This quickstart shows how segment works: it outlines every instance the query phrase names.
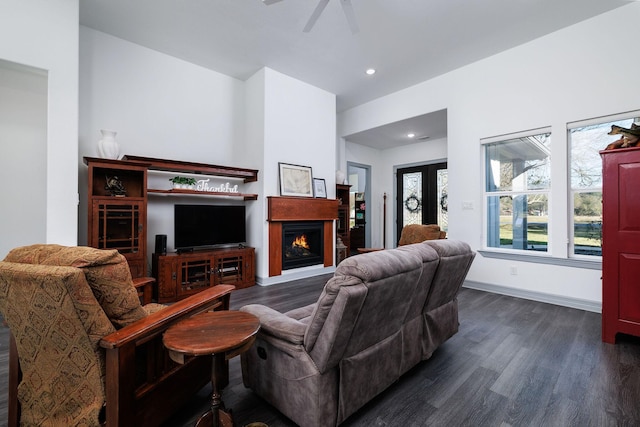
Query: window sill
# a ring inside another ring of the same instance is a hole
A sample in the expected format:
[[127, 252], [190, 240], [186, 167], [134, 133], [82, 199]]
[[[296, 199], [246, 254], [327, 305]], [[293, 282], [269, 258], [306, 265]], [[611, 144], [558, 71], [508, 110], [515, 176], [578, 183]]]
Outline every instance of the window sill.
[[557, 258], [549, 256], [545, 256], [525, 254], [513, 253], [497, 252], [485, 250], [477, 250], [483, 257], [516, 261], [545, 264], [587, 269], [598, 270], [602, 270], [602, 263], [601, 259], [593, 260], [594, 261], [589, 260], [570, 258]]

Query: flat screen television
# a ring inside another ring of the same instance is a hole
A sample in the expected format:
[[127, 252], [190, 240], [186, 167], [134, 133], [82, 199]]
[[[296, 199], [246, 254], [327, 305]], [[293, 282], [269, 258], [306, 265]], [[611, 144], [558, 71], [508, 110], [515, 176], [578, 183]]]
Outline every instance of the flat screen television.
[[195, 205], [175, 204], [174, 209], [174, 246], [177, 251], [184, 251], [211, 248], [237, 246], [246, 243], [245, 205]]

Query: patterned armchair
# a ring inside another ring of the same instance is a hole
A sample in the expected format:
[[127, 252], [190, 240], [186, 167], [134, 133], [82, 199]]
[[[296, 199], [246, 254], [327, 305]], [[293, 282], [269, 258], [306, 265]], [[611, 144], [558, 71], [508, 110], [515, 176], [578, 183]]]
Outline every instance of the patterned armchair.
[[9, 425], [62, 425], [153, 426], [161, 423], [210, 380], [211, 358], [194, 358], [184, 365], [178, 365], [171, 361], [161, 342], [163, 332], [170, 326], [183, 318], [202, 311], [228, 308], [231, 286], [217, 286], [167, 307], [156, 304], [141, 305], [125, 259], [115, 250], [107, 251], [84, 247], [65, 247], [57, 245], [33, 245], [12, 250], [0, 264], [0, 310], [11, 331], [9, 389]]
[[422, 242], [427, 240], [446, 239], [446, 232], [441, 230], [438, 224], [410, 224], [403, 227], [399, 241], [398, 246], [400, 246]]

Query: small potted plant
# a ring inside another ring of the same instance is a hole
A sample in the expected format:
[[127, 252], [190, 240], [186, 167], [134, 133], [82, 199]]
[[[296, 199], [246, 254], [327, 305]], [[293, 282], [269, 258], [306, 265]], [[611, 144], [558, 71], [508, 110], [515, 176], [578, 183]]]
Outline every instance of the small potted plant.
[[176, 189], [194, 189], [195, 187], [196, 181], [194, 178], [190, 178], [186, 177], [177, 176], [170, 179], [169, 179], [173, 184], [173, 188]]

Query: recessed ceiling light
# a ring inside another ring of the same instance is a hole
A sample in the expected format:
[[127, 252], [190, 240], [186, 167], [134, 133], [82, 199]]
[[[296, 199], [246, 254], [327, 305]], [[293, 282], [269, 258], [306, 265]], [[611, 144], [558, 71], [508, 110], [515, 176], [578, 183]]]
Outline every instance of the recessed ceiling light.
[[365, 71], [367, 75], [372, 75], [376, 73], [376, 70], [372, 68], [370, 68]]
[[415, 136], [415, 134], [413, 133], [408, 133], [407, 136], [409, 138], [414, 138]]

